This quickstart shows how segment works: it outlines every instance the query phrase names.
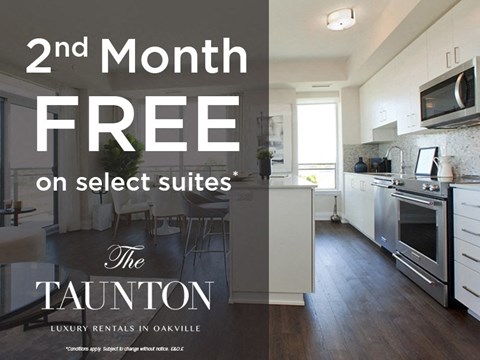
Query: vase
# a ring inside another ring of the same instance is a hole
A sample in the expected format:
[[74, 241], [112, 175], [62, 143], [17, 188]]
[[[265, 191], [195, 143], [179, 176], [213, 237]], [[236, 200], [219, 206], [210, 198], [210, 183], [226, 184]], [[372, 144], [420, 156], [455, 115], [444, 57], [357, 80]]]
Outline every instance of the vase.
[[268, 180], [271, 174], [271, 159], [259, 159], [259, 175], [260, 175], [262, 180], [266, 177]]
[[359, 161], [355, 164], [354, 169], [355, 173], [362, 173], [367, 172], [368, 167], [367, 166], [363, 161], [363, 157], [359, 157]]

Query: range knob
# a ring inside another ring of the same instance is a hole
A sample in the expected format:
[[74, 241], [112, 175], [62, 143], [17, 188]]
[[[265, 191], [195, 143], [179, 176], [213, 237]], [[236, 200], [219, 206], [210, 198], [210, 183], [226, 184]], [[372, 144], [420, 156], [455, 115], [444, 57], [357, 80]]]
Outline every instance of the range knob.
[[403, 182], [402, 181], [398, 179], [394, 179], [393, 182], [394, 185], [397, 186], [402, 186], [403, 184]]
[[439, 185], [437, 184], [431, 184], [429, 187], [429, 191], [439, 191]]
[[422, 189], [425, 190], [429, 190], [430, 185], [428, 183], [424, 183], [423, 185], [422, 183]]

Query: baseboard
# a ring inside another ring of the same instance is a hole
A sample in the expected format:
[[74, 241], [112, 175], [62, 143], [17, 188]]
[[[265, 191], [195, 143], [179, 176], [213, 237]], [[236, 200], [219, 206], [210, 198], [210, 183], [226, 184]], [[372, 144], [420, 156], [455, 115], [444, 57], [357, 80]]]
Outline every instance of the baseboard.
[[480, 315], [476, 314], [476, 313], [469, 309], [468, 310], [468, 314], [469, 314], [477, 320], [480, 321]]
[[332, 213], [328, 212], [316, 212], [314, 216], [315, 221], [321, 221], [330, 220], [330, 218], [332, 215]]
[[304, 293], [277, 293], [273, 292], [269, 293], [249, 292], [233, 292], [229, 298], [229, 304], [235, 304], [239, 303], [246, 304], [257, 304], [280, 305], [301, 306], [305, 306], [304, 297]]

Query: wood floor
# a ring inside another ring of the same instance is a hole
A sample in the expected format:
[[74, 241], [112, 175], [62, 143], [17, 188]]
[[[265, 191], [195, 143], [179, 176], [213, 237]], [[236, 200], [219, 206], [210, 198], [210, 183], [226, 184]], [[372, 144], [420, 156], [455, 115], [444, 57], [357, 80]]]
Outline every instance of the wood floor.
[[[200, 334], [162, 334], [150, 332], [141, 334], [134, 346], [185, 346], [185, 353], [155, 353], [154, 359], [363, 359], [448, 359], [475, 360], [480, 358], [480, 323], [461, 309], [445, 309], [437, 303], [397, 270], [393, 261], [376, 246], [349, 225], [318, 222], [316, 226], [316, 293], [305, 295], [306, 307], [246, 305], [227, 305], [222, 254], [204, 254], [193, 267], [192, 256], [187, 264], [184, 280], [213, 280], [211, 311], [172, 311], [163, 307], [152, 320], [151, 325], [202, 325]], [[142, 223], [135, 223], [122, 227], [117, 243], [146, 246], [141, 256], [145, 258], [145, 266], [135, 272], [122, 270], [109, 271], [103, 268], [107, 248], [112, 242], [110, 232], [80, 232], [54, 236], [48, 239], [48, 253], [50, 260], [83, 270], [93, 275], [115, 275], [166, 278], [178, 278], [183, 243], [178, 236], [159, 237], [155, 243], [141, 232]], [[146, 354], [127, 354], [124, 359], [149, 359]], [[180, 291], [176, 288], [172, 295], [172, 302], [180, 300]]]

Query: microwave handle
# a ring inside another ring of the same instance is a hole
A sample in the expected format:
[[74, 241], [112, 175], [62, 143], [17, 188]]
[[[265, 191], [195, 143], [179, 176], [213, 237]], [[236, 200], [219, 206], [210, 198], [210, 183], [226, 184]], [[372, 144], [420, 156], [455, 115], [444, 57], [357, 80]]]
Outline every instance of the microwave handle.
[[461, 83], [464, 77], [464, 73], [462, 72], [457, 78], [455, 85], [454, 95], [457, 103], [460, 108], [460, 109], [464, 109], [466, 107], [463, 101], [462, 96], [463, 98], [461, 91]]

